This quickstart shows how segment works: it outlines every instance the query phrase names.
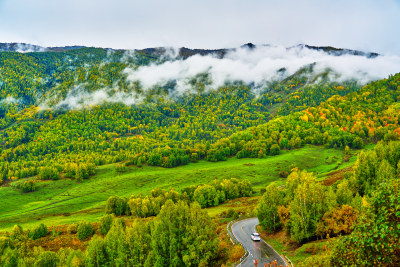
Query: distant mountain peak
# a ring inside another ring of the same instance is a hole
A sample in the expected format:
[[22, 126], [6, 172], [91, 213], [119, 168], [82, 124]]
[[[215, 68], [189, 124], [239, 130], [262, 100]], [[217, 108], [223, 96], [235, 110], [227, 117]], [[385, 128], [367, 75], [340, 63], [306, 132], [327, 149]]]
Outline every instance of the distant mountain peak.
[[241, 46], [241, 48], [255, 49], [257, 46], [255, 44], [251, 43], [247, 43]]

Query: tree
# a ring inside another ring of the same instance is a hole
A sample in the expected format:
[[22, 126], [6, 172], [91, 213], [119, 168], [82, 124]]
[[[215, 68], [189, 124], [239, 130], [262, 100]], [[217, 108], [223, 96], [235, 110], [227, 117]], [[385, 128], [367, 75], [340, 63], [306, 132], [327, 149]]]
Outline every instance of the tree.
[[198, 202], [202, 208], [213, 206], [215, 206], [219, 204], [219, 199], [215, 188], [211, 185], [201, 185], [197, 187], [197, 188], [194, 192], [194, 201]]
[[354, 193], [350, 185], [350, 182], [346, 179], [337, 185], [336, 195], [337, 199], [337, 203], [340, 205], [350, 204], [352, 202], [354, 195]]
[[106, 237], [106, 242], [105, 240], [107, 254], [110, 260], [110, 266], [126, 266], [128, 263], [128, 244], [125, 238], [126, 235], [125, 230], [126, 226], [123, 218], [114, 220], [111, 228]]
[[117, 163], [115, 166], [115, 171], [117, 174], [121, 174], [125, 172], [127, 169], [126, 170], [126, 165], [123, 163]]
[[32, 180], [27, 180], [29, 181], [24, 181], [20, 186], [20, 188], [21, 192], [26, 193], [36, 191], [37, 188], [36, 183], [36, 182]]
[[377, 172], [377, 183], [386, 182], [390, 180], [394, 177], [395, 177], [396, 171], [397, 170], [393, 167], [391, 165], [387, 160], [383, 159], [380, 163]]
[[87, 170], [86, 166], [80, 165], [78, 165], [75, 172], [76, 172], [75, 177], [77, 181], [81, 182], [84, 180], [82, 179], [87, 179], [89, 178], [89, 174]]
[[[291, 176], [297, 177], [298, 183], [294, 188], [294, 195], [293, 200], [290, 201], [290, 209], [289, 230], [292, 239], [297, 242], [301, 242], [316, 235], [317, 224], [324, 214], [327, 211], [334, 206], [336, 201], [334, 198], [333, 192], [326, 191], [322, 185], [316, 181], [312, 174], [303, 171], [296, 174], [291, 173]], [[293, 187], [293, 182], [291, 186]]]
[[34, 240], [38, 239], [42, 237], [45, 237], [47, 234], [48, 233], [47, 226], [42, 223], [37, 227], [32, 230], [28, 236]]
[[56, 253], [51, 251], [44, 251], [38, 255], [37, 259], [34, 264], [35, 267], [54, 267], [58, 266], [59, 259]]
[[362, 195], [367, 194], [377, 185], [376, 172], [378, 165], [378, 159], [375, 151], [361, 151], [357, 159], [356, 163], [354, 167], [354, 175], [357, 181], [359, 189], [359, 193]]
[[89, 223], [84, 220], [83, 220], [79, 223], [78, 228], [77, 235], [78, 239], [82, 241], [83, 240], [93, 235], [94, 234], [94, 230], [92, 224]]
[[206, 212], [202, 210], [198, 204], [194, 204], [189, 207], [186, 203], [180, 201], [176, 204], [168, 200], [155, 220], [152, 232], [152, 240], [151, 242], [152, 250], [149, 255], [149, 263], [158, 266], [170, 266], [195, 265], [204, 266], [211, 265], [216, 256], [218, 248], [218, 239], [215, 232], [216, 228]]
[[342, 206], [328, 211], [323, 215], [322, 220], [318, 222], [316, 229], [316, 234], [322, 238], [326, 237], [327, 234], [331, 237], [336, 236], [340, 234], [350, 234], [353, 230], [357, 222], [358, 211], [352, 207], [348, 205], [344, 205]]
[[100, 237], [96, 235], [89, 241], [86, 251], [85, 260], [86, 265], [89, 266], [99, 267], [103, 266], [107, 264], [109, 260], [107, 253], [105, 241]]
[[112, 196], [110, 197], [109, 197], [106, 203], [105, 213], [108, 214], [115, 214], [116, 216], [120, 216], [125, 214], [128, 207], [127, 206], [127, 201], [117, 196]]
[[11, 240], [22, 241], [24, 239], [24, 235], [23, 228], [19, 225], [14, 225], [14, 227], [12, 229], [10, 237]]
[[113, 221], [113, 216], [110, 214], [106, 214], [100, 218], [99, 225], [99, 231], [102, 235], [106, 235], [110, 229]]
[[352, 234], [338, 241], [331, 258], [332, 264], [336, 266], [342, 265], [365, 266], [372, 265], [379, 266], [398, 266], [400, 263], [400, 242], [400, 233], [399, 229], [400, 221], [400, 180], [395, 178], [380, 184], [372, 193], [372, 198], [366, 214], [361, 222], [356, 227]]
[[266, 191], [261, 198], [258, 203], [257, 210], [257, 216], [262, 227], [269, 232], [274, 232], [282, 225], [278, 213], [278, 208], [282, 205], [283, 201], [283, 193], [278, 187], [276, 183], [272, 182], [267, 186]]
[[129, 265], [136, 266], [144, 266], [145, 263], [151, 250], [151, 241], [152, 239], [150, 229], [150, 225], [141, 221], [136, 220], [132, 223], [131, 227], [127, 227], [126, 232], [126, 241], [128, 245]]
[[273, 144], [270, 149], [270, 155], [272, 155], [272, 156], [280, 154], [280, 148], [278, 144]]
[[49, 166], [50, 167], [40, 167], [38, 175], [39, 179], [44, 180], [58, 180], [59, 178], [59, 174], [57, 169], [53, 167]]

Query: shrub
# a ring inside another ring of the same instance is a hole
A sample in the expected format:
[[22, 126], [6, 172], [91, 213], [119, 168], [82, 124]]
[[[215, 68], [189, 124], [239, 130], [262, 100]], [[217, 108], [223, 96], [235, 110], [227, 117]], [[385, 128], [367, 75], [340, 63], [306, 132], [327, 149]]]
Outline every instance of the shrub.
[[36, 191], [36, 182], [35, 182], [31, 180], [27, 181], [24, 181], [20, 186], [20, 188], [21, 192], [26, 193]]
[[88, 266], [106, 266], [109, 261], [109, 260], [107, 256], [106, 244], [103, 238], [100, 237], [96, 235], [93, 238], [88, 244], [85, 257], [85, 265]]
[[242, 256], [243, 256], [245, 252], [242, 246], [240, 245], [235, 245], [232, 250], [232, 252], [229, 259], [229, 262], [238, 262]]
[[99, 231], [102, 235], [106, 235], [110, 229], [113, 221], [113, 216], [109, 214], [102, 216], [99, 223]]
[[273, 144], [270, 149], [270, 155], [279, 155], [280, 153], [280, 148], [278, 144]]
[[56, 253], [51, 251], [45, 251], [38, 255], [36, 262], [35, 260], [35, 262], [34, 266], [37, 267], [55, 267], [57, 266], [59, 261], [58, 257]]
[[82, 182], [83, 179], [87, 179], [89, 178], [89, 174], [84, 166], [80, 165], [79, 165], [76, 170], [76, 172], [75, 177], [77, 181]]
[[229, 208], [227, 212], [227, 216], [228, 218], [237, 219], [239, 217], [237, 212], [232, 208], [231, 208], [230, 209]]
[[143, 160], [142, 157], [139, 157], [137, 161], [137, 167], [142, 168], [143, 164]]
[[47, 235], [48, 231], [47, 226], [42, 223], [37, 227], [33, 229], [34, 230], [30, 232], [29, 236], [34, 240], [38, 239]]
[[55, 167], [47, 166], [45, 167], [40, 167], [38, 175], [39, 179], [44, 180], [57, 180], [59, 179], [59, 175], [58, 171]]
[[23, 238], [23, 228], [19, 225], [15, 225], [13, 228], [10, 236], [11, 240], [16, 240], [21, 241]]
[[107, 200], [106, 205], [105, 213], [108, 214], [115, 214], [116, 216], [120, 216], [126, 214], [126, 211], [128, 207], [127, 204], [127, 200], [121, 198], [117, 196], [112, 196]]
[[0, 238], [0, 255], [3, 255], [5, 250], [10, 247], [12, 246], [12, 244], [10, 238], [2, 236]]
[[115, 166], [115, 172], [120, 174], [126, 171], [127, 170], [126, 167], [125, 163], [117, 163]]
[[72, 266], [76, 267], [85, 266], [85, 256], [81, 249], [77, 249], [79, 250], [74, 250], [70, 253], [69, 254], [66, 260], [66, 266]]
[[260, 194], [261, 196], [266, 192], [266, 188], [261, 188], [260, 190]]
[[77, 232], [78, 239], [82, 241], [83, 240], [93, 235], [94, 234], [94, 230], [92, 225], [84, 220], [79, 223], [79, 224]]
[[280, 171], [278, 175], [279, 175], [279, 177], [283, 178], [287, 178], [289, 174], [287, 171]]
[[72, 224], [70, 225], [69, 225], [67, 229], [67, 233], [72, 234], [76, 234], [78, 230], [78, 226], [76, 224]]

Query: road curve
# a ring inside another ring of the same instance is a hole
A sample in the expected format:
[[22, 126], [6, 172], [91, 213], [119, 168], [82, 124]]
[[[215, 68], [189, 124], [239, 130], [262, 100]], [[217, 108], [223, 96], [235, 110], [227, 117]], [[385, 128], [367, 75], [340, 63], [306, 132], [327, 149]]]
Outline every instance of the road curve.
[[286, 262], [275, 250], [264, 241], [256, 242], [251, 240], [251, 233], [255, 232], [255, 226], [259, 224], [258, 218], [249, 218], [251, 219], [242, 220], [232, 224], [231, 229], [233, 234], [238, 241], [248, 250], [249, 254], [242, 263], [237, 266], [244, 267], [254, 267], [254, 260], [258, 258], [258, 266], [263, 267], [267, 263], [277, 260], [278, 265], [287, 266]]

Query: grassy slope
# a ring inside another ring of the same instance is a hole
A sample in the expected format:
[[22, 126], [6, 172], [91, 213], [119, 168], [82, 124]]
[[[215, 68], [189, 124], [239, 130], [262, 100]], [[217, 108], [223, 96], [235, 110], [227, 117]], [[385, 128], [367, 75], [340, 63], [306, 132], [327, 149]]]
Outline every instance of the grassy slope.
[[288, 244], [288, 238], [283, 231], [278, 232], [273, 234], [266, 234], [258, 225], [258, 231], [261, 232], [262, 238], [269, 244], [279, 253], [289, 258], [292, 263], [296, 266], [304, 266], [303, 262], [309, 257], [313, 255], [319, 255], [324, 254], [326, 249], [331, 246], [335, 239], [335, 238], [319, 240], [303, 244], [299, 247], [294, 247]]
[[[178, 190], [189, 185], [209, 182], [215, 179], [219, 179], [236, 177], [250, 180], [256, 190], [276, 180], [280, 183], [284, 184], [284, 180], [278, 176], [280, 170], [288, 171], [291, 164], [310, 171], [316, 172], [320, 178], [338, 167], [336, 162], [341, 160], [343, 154], [341, 150], [327, 149], [322, 147], [308, 146], [301, 149], [285, 152], [278, 156], [261, 159], [230, 159], [224, 162], [211, 163], [205, 161], [169, 169], [145, 166], [141, 170], [131, 166], [126, 173], [119, 175], [115, 174], [113, 165], [107, 165], [97, 168], [97, 174], [80, 184], [68, 179], [56, 181], [49, 181], [40, 183], [39, 190], [32, 193], [23, 194], [9, 187], [0, 188], [0, 230], [8, 230], [17, 223], [25, 227], [31, 227], [42, 222], [53, 225], [79, 222], [82, 218], [91, 221], [95, 221], [102, 215], [105, 202], [110, 195], [127, 196], [142, 193], [146, 194], [156, 187], [168, 188], [172, 187]], [[338, 168], [343, 168], [353, 164], [355, 156], [347, 163], [342, 165]]]

